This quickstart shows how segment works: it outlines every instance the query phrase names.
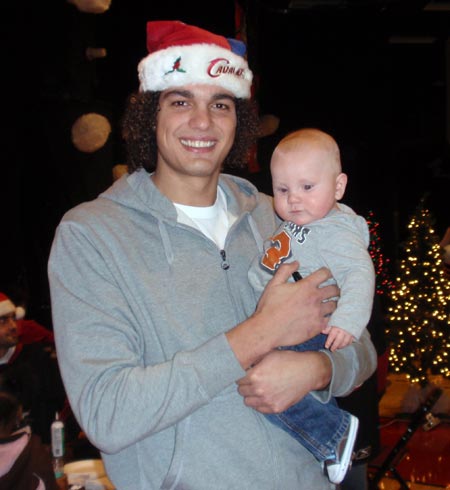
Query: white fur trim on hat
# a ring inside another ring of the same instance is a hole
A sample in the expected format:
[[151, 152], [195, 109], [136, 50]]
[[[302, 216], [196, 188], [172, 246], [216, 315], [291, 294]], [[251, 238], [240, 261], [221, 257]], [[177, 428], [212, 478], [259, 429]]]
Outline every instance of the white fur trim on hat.
[[25, 317], [26, 311], [24, 307], [20, 306], [16, 307], [15, 315], [17, 321], [18, 320], [22, 319]]
[[233, 93], [238, 98], [249, 98], [251, 94], [252, 73], [245, 59], [229, 50], [213, 44], [190, 44], [192, 45], [174, 46], [151, 53], [140, 62], [138, 66], [140, 85], [140, 91], [161, 91], [191, 84], [205, 84], [218, 86]]

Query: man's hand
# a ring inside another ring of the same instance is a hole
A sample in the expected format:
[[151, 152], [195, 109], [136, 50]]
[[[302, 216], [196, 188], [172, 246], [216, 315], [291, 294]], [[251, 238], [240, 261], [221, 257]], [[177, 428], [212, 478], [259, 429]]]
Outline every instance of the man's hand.
[[293, 272], [298, 269], [298, 262], [281, 265], [272, 279], [267, 285], [261, 297], [256, 310], [256, 315], [262, 316], [268, 315], [275, 330], [274, 334], [278, 336], [275, 347], [293, 345], [304, 342], [318, 334], [327, 326], [328, 317], [336, 308], [336, 301], [323, 301], [339, 296], [339, 289], [334, 285], [318, 287], [332, 276], [328, 269], [322, 268], [297, 283], [287, 283]]
[[329, 383], [331, 376], [331, 362], [325, 354], [318, 352], [297, 352], [286, 350], [275, 350], [266, 355], [260, 362], [248, 370], [247, 375], [237, 382], [239, 393], [243, 396], [245, 404], [263, 413], [278, 413], [285, 410], [297, 402], [312, 390], [324, 388]]
[[242, 367], [246, 370], [269, 352], [278, 347], [298, 344], [310, 339], [321, 332], [327, 325], [328, 320], [327, 316], [336, 309], [336, 301], [324, 301], [339, 296], [339, 290], [337, 286], [331, 285], [323, 287], [318, 287], [324, 282], [331, 277], [330, 271], [324, 268], [320, 269], [301, 281], [295, 282], [287, 282], [293, 273], [298, 267], [298, 261], [281, 265], [263, 292], [254, 314], [248, 319], [227, 332], [226, 335], [231, 347]]

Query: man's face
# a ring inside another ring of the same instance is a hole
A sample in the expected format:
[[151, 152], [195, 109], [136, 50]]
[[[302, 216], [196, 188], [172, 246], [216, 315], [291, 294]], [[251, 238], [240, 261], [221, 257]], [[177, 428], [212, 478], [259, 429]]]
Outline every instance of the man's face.
[[157, 121], [157, 135], [158, 151], [157, 172], [170, 176], [174, 181], [192, 177], [208, 178], [219, 173], [223, 162], [233, 145], [236, 127], [236, 113], [233, 93], [220, 88], [208, 85], [189, 85], [181, 88], [169, 89], [161, 93]]
[[11, 313], [1, 316], [0, 317], [0, 348], [9, 348], [14, 346], [18, 344], [19, 338], [19, 334], [17, 324], [15, 317], [15, 313]]

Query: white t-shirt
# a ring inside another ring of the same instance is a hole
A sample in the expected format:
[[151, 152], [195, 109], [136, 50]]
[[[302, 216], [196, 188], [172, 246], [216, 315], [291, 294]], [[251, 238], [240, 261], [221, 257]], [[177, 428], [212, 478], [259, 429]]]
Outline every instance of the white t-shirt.
[[237, 217], [228, 212], [226, 198], [225, 194], [219, 186], [215, 203], [211, 206], [202, 207], [196, 206], [191, 206], [174, 203], [178, 214], [178, 222], [192, 226], [196, 228], [217, 244], [220, 249], [224, 248], [225, 241], [228, 231]]

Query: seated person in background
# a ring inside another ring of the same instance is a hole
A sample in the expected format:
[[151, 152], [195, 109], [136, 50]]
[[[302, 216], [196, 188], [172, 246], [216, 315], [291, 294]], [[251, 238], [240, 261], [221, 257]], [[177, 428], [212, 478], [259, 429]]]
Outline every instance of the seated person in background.
[[[344, 348], [360, 337], [368, 322], [371, 314], [375, 275], [372, 260], [368, 252], [369, 234], [366, 220], [338, 201], [343, 197], [347, 182], [347, 175], [342, 173], [339, 148], [333, 137], [317, 129], [302, 129], [289, 134], [276, 146], [271, 162], [271, 169], [275, 211], [284, 220], [273, 236], [266, 241], [264, 253], [256, 257], [249, 271], [249, 279], [255, 290], [260, 294], [282, 262], [297, 260], [300, 264], [300, 277], [305, 277], [321, 267], [328, 267], [341, 290], [341, 294], [336, 310], [332, 314], [328, 325], [322, 333], [306, 342], [289, 348], [297, 351], [329, 349], [333, 351]], [[349, 413], [339, 409], [334, 400], [325, 405], [309, 395], [282, 413], [268, 415], [269, 420], [284, 429], [311, 451], [319, 461], [324, 461], [328, 476], [332, 483], [340, 483], [346, 474], [351, 459], [358, 426], [358, 419]]]
[[4, 294], [0, 292], [0, 387], [14, 393], [18, 398], [23, 408], [25, 417], [29, 422], [34, 433], [40, 436], [45, 445], [50, 442], [50, 427], [56, 411], [61, 411], [65, 398], [65, 393], [60, 376], [54, 348], [51, 339], [51, 332], [47, 334], [44, 328], [35, 322], [26, 323], [25, 335], [20, 334], [17, 316], [21, 317], [24, 313], [23, 309], [17, 308], [11, 300]]
[[23, 424], [21, 403], [14, 395], [6, 391], [0, 391], [0, 489], [5, 490], [57, 490], [57, 486], [53, 471], [50, 453], [43, 445], [39, 437], [33, 433], [30, 427]]

